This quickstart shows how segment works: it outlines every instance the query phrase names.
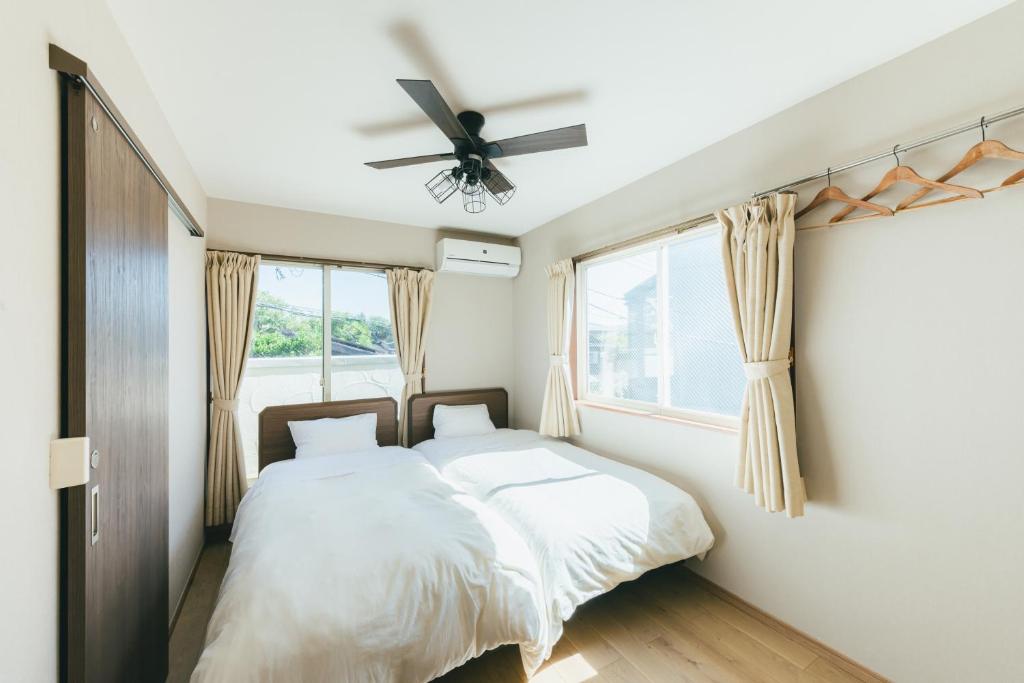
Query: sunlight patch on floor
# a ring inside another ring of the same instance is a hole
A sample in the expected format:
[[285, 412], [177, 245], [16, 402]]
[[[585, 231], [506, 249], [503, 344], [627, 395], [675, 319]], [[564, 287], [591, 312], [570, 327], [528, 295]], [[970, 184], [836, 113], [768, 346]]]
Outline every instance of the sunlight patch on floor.
[[582, 683], [596, 677], [598, 673], [586, 660], [581, 654], [577, 653], [570, 656], [549, 664], [530, 679], [531, 683]]

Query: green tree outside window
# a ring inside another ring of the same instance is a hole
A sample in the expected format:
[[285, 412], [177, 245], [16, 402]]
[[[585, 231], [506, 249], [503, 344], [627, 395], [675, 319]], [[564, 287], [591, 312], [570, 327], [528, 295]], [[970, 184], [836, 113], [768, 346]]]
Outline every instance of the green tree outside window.
[[[250, 357], [267, 358], [318, 356], [322, 354], [323, 344], [323, 322], [319, 311], [306, 310], [289, 305], [282, 299], [260, 290], [257, 295], [253, 336]], [[359, 355], [394, 354], [394, 346], [390, 322], [384, 317], [335, 312], [331, 320], [331, 335], [333, 343], [349, 347], [334, 355]]]

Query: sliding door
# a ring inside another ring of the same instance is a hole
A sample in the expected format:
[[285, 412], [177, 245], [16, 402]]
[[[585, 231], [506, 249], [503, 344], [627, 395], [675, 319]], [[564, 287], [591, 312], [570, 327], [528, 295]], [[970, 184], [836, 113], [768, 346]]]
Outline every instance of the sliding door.
[[92, 94], [69, 79], [62, 78], [64, 185], [63, 357], [62, 430], [65, 436], [89, 436], [93, 450], [89, 483], [62, 491], [61, 676], [66, 681], [164, 681], [167, 671], [168, 581], [167, 458], [168, 428], [167, 195]]

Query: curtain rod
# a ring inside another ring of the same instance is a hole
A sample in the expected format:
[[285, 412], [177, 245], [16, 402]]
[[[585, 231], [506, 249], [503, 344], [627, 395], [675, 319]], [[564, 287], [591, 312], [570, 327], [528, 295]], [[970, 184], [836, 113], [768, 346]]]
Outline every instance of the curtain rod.
[[702, 216], [650, 232], [618, 242], [600, 247], [571, 258], [574, 264], [591, 259], [609, 252], [616, 251], [677, 234], [709, 224], [715, 220], [712, 214]]
[[342, 260], [314, 257], [274, 254], [233, 249], [222, 249], [210, 247], [207, 251], [230, 251], [251, 256], [260, 256], [262, 260], [277, 261], [323, 265], [345, 268], [358, 268], [380, 270], [400, 268], [418, 271], [428, 269], [428, 267], [397, 264], [390, 264], [373, 262]]
[[[896, 153], [909, 151], [973, 130], [1024, 114], [1024, 105], [990, 116], [984, 116], [974, 121], [914, 141], [904, 145], [897, 144], [891, 149], [800, 178], [774, 188], [752, 194], [752, 198], [756, 199], [777, 192], [783, 191], [857, 167], [892, 156]], [[692, 219], [589, 251], [574, 257], [572, 263], [578, 263], [614, 251], [700, 227], [716, 220], [713, 214], [709, 213]]]

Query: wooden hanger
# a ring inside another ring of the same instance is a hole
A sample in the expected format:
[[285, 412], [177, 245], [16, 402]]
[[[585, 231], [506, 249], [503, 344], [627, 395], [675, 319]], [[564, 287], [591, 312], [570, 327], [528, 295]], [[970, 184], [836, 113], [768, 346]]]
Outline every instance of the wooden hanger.
[[[897, 155], [898, 145], [892, 149], [898, 165], [889, 170], [883, 177], [876, 188], [862, 198], [864, 200], [869, 200], [899, 182], [906, 182], [933, 190], [940, 190], [957, 196], [961, 198], [979, 198], [983, 196], [979, 190], [969, 187], [951, 184], [922, 177], [910, 167], [901, 164]], [[842, 210], [830, 219], [830, 223], [840, 222], [844, 218], [854, 211], [854, 206]]]
[[[985, 140], [985, 121], [983, 116], [980, 125], [982, 136], [982, 141], [970, 148], [961, 160], [952, 168], [937, 179], [938, 183], [947, 181], [963, 172], [983, 159], [990, 158], [997, 158], [1024, 161], [1024, 153], [1011, 149], [999, 140]], [[931, 192], [932, 188], [923, 188], [906, 197], [896, 208], [897, 211], [906, 209]], [[1024, 177], [1024, 170], [1004, 181], [1003, 186], [1014, 183]]]
[[860, 208], [873, 212], [871, 217], [891, 216], [895, 213], [887, 207], [867, 201], [851, 197], [838, 187], [831, 185], [830, 168], [827, 172], [828, 185], [817, 193], [810, 203], [795, 215], [795, 220], [800, 218], [816, 208], [829, 201], [838, 201], [848, 205], [851, 211]]
[[1018, 183], [1024, 180], [1024, 169], [1014, 174], [1009, 177], [1001, 183], [1001, 187], [1007, 187]]

